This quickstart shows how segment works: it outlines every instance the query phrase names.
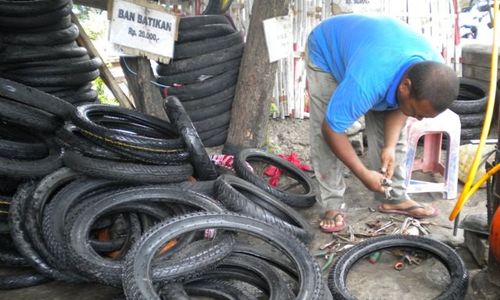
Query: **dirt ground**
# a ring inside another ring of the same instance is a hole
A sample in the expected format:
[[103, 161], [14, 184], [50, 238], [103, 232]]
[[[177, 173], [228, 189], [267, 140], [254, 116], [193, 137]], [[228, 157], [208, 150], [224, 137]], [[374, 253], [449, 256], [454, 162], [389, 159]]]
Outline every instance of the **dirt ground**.
[[[348, 279], [348, 286], [352, 293], [360, 299], [399, 299], [432, 299], [447, 287], [449, 277], [445, 266], [435, 259], [426, 259], [419, 265], [412, 265], [399, 272], [394, 270], [393, 265], [396, 260], [395, 256], [384, 252], [377, 264], [371, 264], [365, 261], [356, 265], [350, 273]], [[0, 299], [47, 300], [64, 300], [68, 299], [81, 300], [91, 300], [110, 299], [118, 292], [112, 288], [95, 285], [73, 285], [53, 282], [41, 286], [13, 291], [0, 291]], [[301, 161], [305, 163], [309, 163], [308, 120], [281, 119], [270, 120], [268, 140], [268, 149], [276, 153], [284, 154], [297, 153]], [[371, 193], [354, 177], [346, 173], [347, 190], [345, 197], [347, 206], [345, 210], [348, 221], [355, 233], [362, 233], [368, 230], [366, 223], [375, 220], [386, 222], [391, 219], [389, 215], [381, 214], [373, 210], [376, 206]], [[453, 233], [453, 222], [448, 221], [448, 216], [454, 206], [455, 200], [443, 200], [440, 193], [424, 193], [414, 195], [415, 199], [424, 203], [431, 203], [440, 208], [442, 214], [433, 220], [438, 226], [427, 226], [433, 236], [454, 246], [465, 262], [471, 274], [477, 273], [480, 269], [464, 246], [463, 231], [459, 228], [455, 237]], [[300, 212], [307, 218], [315, 230], [315, 237], [310, 246], [310, 251], [317, 251], [323, 245], [332, 241], [334, 237], [330, 234], [322, 233], [318, 227], [319, 219], [322, 213], [320, 206], [316, 205]], [[462, 215], [486, 211], [486, 196], [485, 189], [480, 189], [472, 198], [463, 211]], [[416, 174], [421, 179], [438, 181], [443, 179], [439, 176], [426, 174]], [[470, 288], [466, 299], [483, 299]], [[318, 261], [322, 266], [325, 262], [324, 257], [319, 256]], [[212, 153], [219, 149], [211, 149]], [[361, 241], [359, 237], [354, 242]]]
[[[348, 276], [348, 286], [353, 294], [360, 299], [432, 299], [436, 296], [447, 286], [449, 278], [448, 272], [442, 263], [435, 259], [429, 259], [419, 266], [410, 266], [401, 272], [395, 271], [393, 267], [396, 257], [389, 254], [383, 254], [379, 262], [375, 264], [364, 262], [355, 266]], [[464, 245], [463, 229], [458, 228], [455, 236], [453, 232], [454, 223], [447, 219], [454, 206], [455, 200], [442, 199], [442, 193], [419, 193], [411, 196], [416, 200], [423, 203], [431, 203], [441, 210], [441, 214], [432, 221], [441, 226], [427, 226], [432, 237], [454, 246], [466, 264], [472, 277], [481, 269]], [[289, 154], [293, 152], [299, 153], [299, 158], [304, 162], [309, 162], [310, 157], [308, 136], [309, 124], [308, 120], [288, 119], [273, 119], [269, 127], [269, 144], [272, 150], [278, 153]], [[354, 232], [365, 232], [369, 229], [365, 224], [375, 220], [380, 220], [385, 223], [390, 220], [389, 215], [373, 212], [378, 203], [373, 200], [373, 194], [368, 191], [356, 177], [347, 172], [345, 178], [347, 187], [345, 196], [346, 206], [345, 210], [349, 224], [353, 227]], [[465, 206], [461, 214], [462, 218], [468, 214], [486, 213], [486, 189], [479, 189]], [[310, 209], [302, 211], [314, 228], [318, 227], [320, 218], [323, 212], [320, 206], [316, 205]], [[311, 251], [315, 251], [333, 239], [330, 234], [323, 233], [317, 229], [314, 241], [310, 247]], [[438, 174], [426, 174], [419, 172], [414, 172], [414, 178], [427, 181], [443, 182], [443, 178]], [[486, 297], [469, 287], [466, 299], [496, 299]], [[459, 193], [464, 186], [459, 183]], [[320, 256], [320, 263], [324, 262]], [[365, 148], [365, 154], [369, 149]], [[363, 161], [365, 155], [361, 155]]]

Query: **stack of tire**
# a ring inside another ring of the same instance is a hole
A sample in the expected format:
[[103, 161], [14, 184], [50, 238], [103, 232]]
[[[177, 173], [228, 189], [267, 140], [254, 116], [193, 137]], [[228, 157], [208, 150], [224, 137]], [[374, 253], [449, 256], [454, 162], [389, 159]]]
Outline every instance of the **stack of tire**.
[[75, 41], [79, 34], [78, 28], [71, 20], [72, 0], [32, 0], [18, 1], [0, 0], [0, 77], [13, 80], [41, 90], [61, 98], [75, 105], [97, 101], [97, 93], [92, 88], [91, 82], [99, 76], [99, 67], [102, 62], [98, 59], [89, 57], [85, 48], [79, 47]]
[[476, 80], [462, 77], [460, 80], [460, 87], [458, 99], [454, 101], [450, 107], [452, 111], [459, 115], [461, 123], [461, 144], [466, 144], [472, 139], [479, 139], [481, 133], [487, 101], [488, 91], [488, 87], [483, 82]]
[[199, 16], [182, 17], [180, 21], [178, 39], [175, 45], [173, 61], [168, 64], [159, 64], [156, 69], [158, 75], [157, 82], [165, 86], [163, 92], [164, 96], [172, 95], [178, 97], [181, 101], [206, 147], [218, 146], [225, 142], [229, 125], [231, 110], [244, 44], [242, 35], [234, 27], [228, 17], [221, 15], [203, 15]]

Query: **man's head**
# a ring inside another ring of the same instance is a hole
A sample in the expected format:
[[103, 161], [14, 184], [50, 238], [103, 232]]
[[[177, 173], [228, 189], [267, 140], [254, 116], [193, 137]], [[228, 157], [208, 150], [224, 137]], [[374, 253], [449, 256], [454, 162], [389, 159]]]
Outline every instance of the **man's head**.
[[459, 81], [454, 71], [449, 67], [441, 63], [429, 61], [414, 64], [408, 69], [398, 87], [397, 97], [401, 111], [406, 115], [420, 119], [425, 118], [434, 117], [448, 108], [453, 101], [457, 99], [459, 90]]

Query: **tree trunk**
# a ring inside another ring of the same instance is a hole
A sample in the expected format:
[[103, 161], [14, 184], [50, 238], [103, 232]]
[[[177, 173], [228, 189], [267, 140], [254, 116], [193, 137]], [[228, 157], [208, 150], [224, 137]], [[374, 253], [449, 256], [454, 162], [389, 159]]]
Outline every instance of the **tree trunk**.
[[244, 148], [258, 148], [263, 146], [266, 134], [270, 110], [272, 91], [274, 86], [277, 63], [269, 63], [269, 56], [266, 45], [263, 25], [262, 21], [274, 17], [288, 15], [289, 0], [255, 0], [253, 4], [251, 19], [244, 52], [242, 59], [231, 115], [231, 121], [226, 142], [224, 146], [224, 153], [234, 154]]
[[151, 68], [150, 62], [147, 58], [139, 57], [126, 57], [128, 58], [121, 57], [120, 62], [130, 91], [134, 99], [136, 109], [147, 114], [164, 119], [168, 119], [162, 105], [163, 102], [161, 93], [157, 86], [153, 85], [152, 81], [156, 81]]

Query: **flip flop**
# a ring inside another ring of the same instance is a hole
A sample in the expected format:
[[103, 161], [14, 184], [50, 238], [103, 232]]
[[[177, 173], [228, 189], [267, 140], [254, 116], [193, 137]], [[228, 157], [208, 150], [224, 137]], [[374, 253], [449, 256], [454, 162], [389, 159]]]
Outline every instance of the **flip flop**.
[[416, 219], [420, 219], [436, 217], [440, 214], [440, 209], [432, 205], [429, 206], [433, 209], [433, 213], [429, 215], [419, 216], [417, 216], [411, 213], [413, 211], [420, 208], [424, 208], [426, 207], [420, 204], [411, 206], [407, 208], [403, 209], [384, 209], [381, 204], [377, 207], [378, 211], [382, 213], [395, 214], [403, 215], [412, 217]]
[[[329, 211], [327, 211], [326, 213], [325, 211], [325, 216], [321, 221], [319, 226], [323, 232], [328, 233], [338, 232], [342, 230], [347, 226], [346, 217], [344, 213], [338, 212], [331, 216], [327, 217], [326, 215], [327, 215]], [[331, 220], [334, 221], [339, 215], [342, 216], [343, 220], [341, 225], [335, 226], [330, 226], [322, 225], [322, 222]]]

